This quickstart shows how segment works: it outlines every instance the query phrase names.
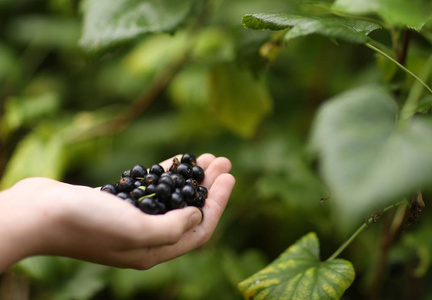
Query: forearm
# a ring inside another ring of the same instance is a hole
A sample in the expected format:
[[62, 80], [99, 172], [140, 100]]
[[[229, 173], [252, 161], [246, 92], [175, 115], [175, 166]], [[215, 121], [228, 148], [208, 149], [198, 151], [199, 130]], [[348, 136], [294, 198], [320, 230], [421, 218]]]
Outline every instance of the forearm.
[[30, 207], [26, 207], [31, 203], [31, 199], [22, 199], [21, 192], [15, 188], [11, 188], [0, 192], [0, 273], [5, 271], [9, 267], [20, 260], [26, 257], [38, 253], [39, 240], [45, 227], [45, 222], [42, 210], [35, 205]]

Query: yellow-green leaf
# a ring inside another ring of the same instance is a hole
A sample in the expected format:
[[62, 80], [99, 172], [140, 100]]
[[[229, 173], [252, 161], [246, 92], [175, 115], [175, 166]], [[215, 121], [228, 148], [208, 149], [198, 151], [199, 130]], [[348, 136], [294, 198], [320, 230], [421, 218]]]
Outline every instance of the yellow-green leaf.
[[18, 144], [17, 148], [8, 163], [4, 174], [0, 182], [0, 188], [3, 189], [10, 187], [19, 180], [29, 177], [46, 177], [54, 179], [60, 179], [63, 173], [65, 165], [65, 146], [60, 136], [53, 134], [52, 128], [39, 128], [36, 131], [29, 134]]
[[272, 100], [264, 81], [253, 77], [250, 73], [228, 64], [222, 64], [212, 69], [210, 77], [210, 95], [215, 116], [220, 123], [232, 131], [244, 137], [251, 137], [256, 131], [263, 118], [269, 114], [272, 108]]
[[242, 292], [245, 299], [250, 299], [259, 300], [284, 299], [288, 300], [313, 299], [321, 300], [326, 299], [340, 299], [344, 292], [353, 282], [355, 274], [352, 264], [348, 261], [339, 259], [329, 261], [321, 262], [319, 256], [319, 242], [315, 233], [309, 233], [303, 237], [281, 254], [278, 258], [265, 268], [243, 281], [239, 283], [238, 288]]

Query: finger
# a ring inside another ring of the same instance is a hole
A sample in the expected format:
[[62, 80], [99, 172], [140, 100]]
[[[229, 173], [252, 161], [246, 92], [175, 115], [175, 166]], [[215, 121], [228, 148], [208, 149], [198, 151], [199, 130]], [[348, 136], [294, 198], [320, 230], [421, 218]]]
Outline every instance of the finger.
[[203, 168], [204, 170], [205, 171], [211, 163], [211, 162], [215, 160], [216, 157], [212, 154], [208, 153], [207, 153], [200, 155], [197, 159], [197, 165]]
[[209, 188], [210, 188], [215, 180], [220, 174], [224, 173], [228, 173], [231, 171], [232, 167], [230, 160], [224, 157], [219, 157], [211, 161], [211, 162], [208, 166], [205, 171], [205, 176], [204, 180], [201, 184]]
[[[230, 197], [233, 188], [235, 184], [235, 178], [230, 174], [221, 174], [216, 180], [209, 193], [208, 202], [204, 205], [205, 213], [205, 217], [203, 221], [200, 225], [191, 228], [182, 235], [178, 242], [172, 245], [137, 250], [129, 253], [130, 257], [135, 257], [137, 260], [133, 263], [138, 266], [142, 265], [146, 267], [153, 265], [169, 260], [187, 253], [201, 246], [209, 240], [213, 233]], [[147, 258], [151, 258], [151, 262], [144, 260]]]
[[195, 207], [185, 207], [187, 208], [173, 210], [161, 215], [142, 215], [142, 226], [137, 227], [137, 243], [135, 247], [172, 245], [176, 243], [182, 236], [185, 232], [201, 223], [202, 219], [202, 213]]

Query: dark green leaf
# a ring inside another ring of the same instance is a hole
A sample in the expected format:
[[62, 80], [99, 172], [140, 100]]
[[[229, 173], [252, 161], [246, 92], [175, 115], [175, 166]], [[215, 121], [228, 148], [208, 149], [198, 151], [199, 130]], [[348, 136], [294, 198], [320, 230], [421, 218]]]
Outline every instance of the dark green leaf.
[[303, 237], [290, 247], [268, 266], [245, 280], [239, 283], [238, 287], [243, 294], [245, 299], [261, 300], [284, 299], [290, 300], [299, 299], [339, 299], [354, 280], [355, 274], [352, 264], [346, 260], [338, 259], [330, 261], [321, 262], [319, 256], [319, 242], [315, 233], [309, 233]]
[[319, 34], [329, 38], [338, 39], [354, 43], [364, 43], [368, 41], [368, 35], [371, 31], [381, 28], [377, 24], [369, 22], [332, 16], [322, 16], [295, 14], [282, 13], [266, 14], [262, 13], [243, 16], [242, 22], [244, 27], [251, 29], [260, 29], [281, 30], [289, 28], [290, 30], [286, 33], [285, 38], [287, 40], [301, 36], [313, 34]]
[[432, 157], [429, 152], [432, 147], [432, 122], [428, 119], [414, 118], [404, 126], [397, 126], [395, 120], [399, 109], [390, 95], [383, 88], [376, 86], [366, 86], [342, 94], [327, 102], [320, 110], [313, 126], [312, 143], [320, 156], [322, 174], [329, 187], [336, 206], [341, 214], [340, 218], [348, 222], [360, 222], [366, 214], [372, 213], [390, 203], [399, 200], [420, 188], [430, 184], [432, 180]]
[[15, 19], [14, 19], [8, 27], [8, 34], [11, 38], [27, 45], [32, 44], [49, 48], [56, 48], [69, 49], [77, 46], [77, 42], [80, 34], [80, 24], [77, 20], [69, 18], [49, 17], [44, 17], [33, 15], [29, 15]]
[[171, 0], [86, 0], [82, 7], [84, 18], [83, 32], [80, 43], [87, 51], [101, 51], [132, 40], [144, 34], [165, 31], [173, 31], [184, 21], [185, 17], [189, 14], [193, 0], [176, 1]]
[[430, 15], [427, 15], [427, 11], [425, 8], [431, 9], [432, 8], [430, 4], [427, 6], [420, 1], [408, 0], [336, 0], [333, 6], [333, 9], [347, 13], [360, 15], [367, 14], [376, 13], [386, 22], [392, 25], [404, 25], [418, 29], [420, 29], [427, 20], [430, 19]]

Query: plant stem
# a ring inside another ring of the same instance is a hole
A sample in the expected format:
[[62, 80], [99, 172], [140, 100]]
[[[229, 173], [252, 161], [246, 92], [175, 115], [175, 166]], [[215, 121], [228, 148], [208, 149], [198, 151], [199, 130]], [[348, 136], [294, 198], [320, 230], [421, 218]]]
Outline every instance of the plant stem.
[[391, 61], [404, 71], [410, 75], [423, 85], [429, 92], [431, 95], [432, 93], [432, 89], [421, 79], [404, 66], [398, 62], [390, 56], [376, 47], [369, 43], [365, 43], [366, 46], [375, 51], [379, 53]]
[[[409, 94], [401, 111], [400, 116], [401, 121], [404, 121], [408, 119], [417, 112], [418, 104], [420, 98], [422, 94], [423, 88], [417, 81], [410, 90]], [[432, 55], [430, 55], [423, 68], [420, 74], [420, 78], [424, 79], [431, 75], [432, 69]]]
[[[334, 260], [334, 259], [340, 255], [340, 254], [363, 230], [368, 227], [368, 223], [375, 222], [377, 218], [375, 214], [374, 216], [372, 216], [355, 231], [333, 254], [326, 260], [329, 261]], [[383, 209], [379, 214], [380, 215], [386, 212], [391, 209], [392, 209], [401, 205], [409, 205], [409, 202], [405, 199], [393, 204], [388, 206]]]

